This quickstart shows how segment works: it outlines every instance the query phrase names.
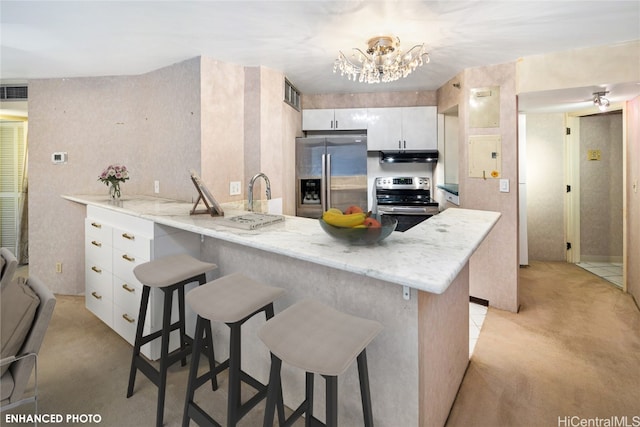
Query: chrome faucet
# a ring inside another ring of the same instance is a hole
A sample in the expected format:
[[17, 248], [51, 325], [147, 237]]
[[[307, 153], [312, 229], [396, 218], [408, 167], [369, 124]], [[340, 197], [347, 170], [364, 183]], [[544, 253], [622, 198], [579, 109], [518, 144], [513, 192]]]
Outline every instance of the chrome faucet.
[[261, 177], [264, 178], [266, 185], [266, 196], [269, 201], [271, 198], [271, 193], [270, 182], [268, 178], [264, 173], [260, 172], [251, 178], [248, 189], [248, 210], [253, 212], [253, 187], [257, 179]]

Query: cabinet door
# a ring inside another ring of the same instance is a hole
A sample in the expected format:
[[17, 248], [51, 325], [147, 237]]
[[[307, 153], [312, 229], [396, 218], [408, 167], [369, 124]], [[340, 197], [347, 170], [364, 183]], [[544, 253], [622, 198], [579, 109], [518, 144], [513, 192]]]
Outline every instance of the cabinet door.
[[367, 109], [334, 109], [334, 126], [336, 130], [368, 130], [367, 115]]
[[402, 108], [372, 108], [367, 110], [368, 125], [367, 138], [367, 148], [370, 151], [383, 150], [396, 150], [401, 149], [402, 133]]
[[302, 111], [302, 130], [334, 130], [334, 109], [310, 109]]
[[437, 107], [432, 106], [426, 107], [408, 107], [402, 108], [402, 150], [437, 150]]

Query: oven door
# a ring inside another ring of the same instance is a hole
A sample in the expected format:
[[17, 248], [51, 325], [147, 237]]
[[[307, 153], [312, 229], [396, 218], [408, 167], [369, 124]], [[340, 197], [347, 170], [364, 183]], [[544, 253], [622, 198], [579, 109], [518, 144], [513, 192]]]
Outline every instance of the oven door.
[[431, 215], [403, 215], [387, 214], [383, 214], [394, 218], [398, 220], [398, 224], [395, 231], [403, 232], [406, 231], [422, 222], [431, 217]]
[[398, 220], [396, 231], [404, 232], [433, 216], [432, 214], [427, 212], [427, 210], [423, 207], [385, 206], [378, 206], [378, 213], [382, 215], [386, 215]]

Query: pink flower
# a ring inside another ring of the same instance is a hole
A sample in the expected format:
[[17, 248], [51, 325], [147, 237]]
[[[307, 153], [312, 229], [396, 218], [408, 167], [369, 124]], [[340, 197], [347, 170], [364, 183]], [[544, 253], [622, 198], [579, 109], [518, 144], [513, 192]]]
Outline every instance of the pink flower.
[[99, 176], [98, 180], [101, 181], [107, 185], [112, 184], [119, 182], [123, 182], [129, 179], [129, 174], [127, 169], [124, 165], [110, 165], [102, 171], [102, 172]]

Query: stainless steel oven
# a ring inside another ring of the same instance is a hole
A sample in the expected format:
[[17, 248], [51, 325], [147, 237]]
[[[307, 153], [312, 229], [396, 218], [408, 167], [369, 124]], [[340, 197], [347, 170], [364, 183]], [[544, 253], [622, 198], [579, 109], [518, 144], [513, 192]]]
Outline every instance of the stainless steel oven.
[[431, 181], [429, 177], [378, 177], [375, 181], [375, 186], [376, 204], [378, 213], [385, 215], [390, 215], [398, 220], [398, 226], [396, 230], [403, 232], [425, 220], [439, 213], [439, 208], [438, 203], [431, 199]]

